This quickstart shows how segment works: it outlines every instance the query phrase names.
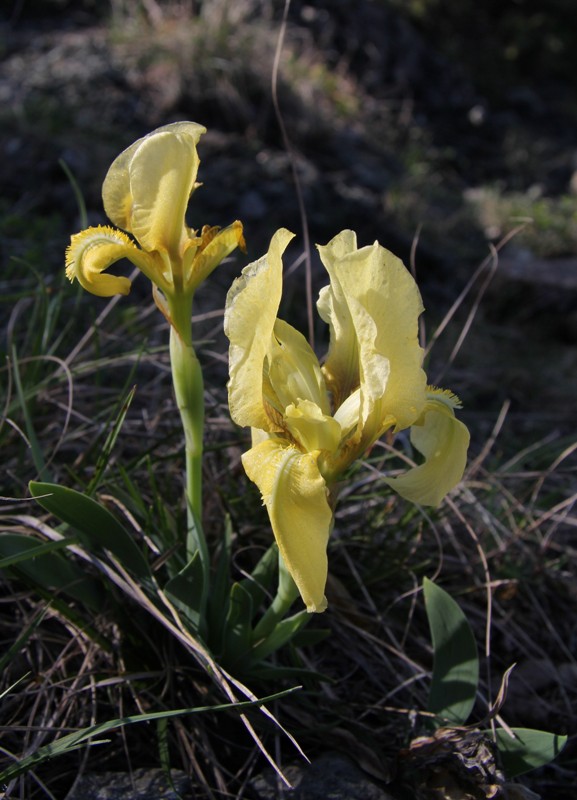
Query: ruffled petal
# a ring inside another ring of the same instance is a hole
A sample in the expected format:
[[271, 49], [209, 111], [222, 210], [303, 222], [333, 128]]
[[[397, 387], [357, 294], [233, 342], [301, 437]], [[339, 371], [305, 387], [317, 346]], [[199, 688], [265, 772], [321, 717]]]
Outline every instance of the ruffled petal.
[[148, 251], [159, 251], [168, 253], [175, 262], [182, 257], [188, 236], [185, 220], [185, 215], [191, 193], [195, 185], [199, 162], [194, 137], [179, 133], [163, 132], [145, 139], [135, 153], [129, 165], [130, 185], [133, 201], [130, 230], [143, 248]]
[[359, 385], [360, 378], [357, 336], [346, 298], [333, 265], [357, 249], [356, 233], [346, 229], [332, 239], [326, 246], [317, 246], [322, 262], [330, 275], [330, 285], [321, 289], [317, 303], [317, 309], [323, 321], [329, 325], [330, 335], [329, 351], [322, 369], [333, 396], [335, 408], [339, 408], [341, 404]]
[[398, 477], [385, 479], [388, 485], [409, 501], [424, 505], [437, 506], [449, 491], [459, 483], [464, 473], [470, 436], [467, 427], [455, 417], [454, 408], [458, 406], [458, 400], [450, 393], [439, 390], [429, 391], [424, 413], [418, 423], [411, 428], [411, 443], [425, 458], [424, 463], [407, 471]]
[[103, 271], [119, 260], [126, 258], [148, 274], [154, 271], [152, 260], [144, 253], [123, 233], [107, 226], [98, 226], [89, 228], [71, 237], [71, 241], [66, 251], [66, 275], [72, 281], [76, 278], [84, 289], [98, 296], [107, 297], [119, 294], [128, 295], [132, 283], [125, 277], [103, 274]]
[[[325, 367], [326, 372], [331, 375], [331, 383], [344, 383], [349, 393], [357, 380], [361, 390], [359, 435], [361, 449], [368, 447], [392, 423], [398, 429], [409, 427], [422, 413], [425, 401], [426, 377], [421, 367], [423, 353], [418, 341], [418, 318], [424, 309], [416, 283], [401, 261], [377, 243], [357, 250], [353, 233], [344, 231], [319, 252], [331, 279], [330, 294], [321, 299], [321, 312], [331, 325], [331, 348]], [[338, 393], [342, 400], [347, 395], [338, 388]], [[357, 365], [353, 363], [356, 342]]]
[[314, 455], [302, 453], [278, 439], [272, 438], [262, 442], [243, 455], [243, 464], [248, 476], [260, 489], [280, 552], [309, 612], [320, 612], [326, 609], [326, 599], [324, 593], [328, 570], [326, 550], [332, 524], [332, 512], [328, 502], [326, 484], [319, 472]]
[[263, 367], [269, 348], [282, 293], [282, 255], [293, 235], [285, 229], [281, 229], [274, 234], [267, 254], [244, 268], [241, 276], [235, 280], [227, 296], [224, 320], [224, 330], [230, 342], [228, 395], [231, 416], [237, 424], [271, 431], [279, 429], [271, 421], [263, 403]]
[[[110, 168], [103, 184], [102, 195], [106, 214], [114, 224], [123, 229], [132, 232], [132, 213], [135, 202], [134, 189], [131, 183], [131, 165], [135, 155], [142, 145], [160, 134], [165, 134], [187, 138], [195, 147], [206, 128], [193, 122], [176, 122], [159, 128], [138, 140], [125, 150], [115, 159]], [[192, 184], [187, 194], [187, 200], [194, 186]], [[138, 197], [138, 203], [142, 202], [142, 198]], [[145, 205], [150, 203], [145, 198]], [[180, 222], [184, 221], [181, 216]]]

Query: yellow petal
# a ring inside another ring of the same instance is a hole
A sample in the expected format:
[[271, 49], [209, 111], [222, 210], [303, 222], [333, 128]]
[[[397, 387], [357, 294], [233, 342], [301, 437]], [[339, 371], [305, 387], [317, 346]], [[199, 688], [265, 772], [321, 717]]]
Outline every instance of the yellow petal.
[[279, 428], [272, 424], [263, 404], [263, 369], [266, 355], [269, 349], [282, 292], [282, 255], [293, 235], [285, 229], [281, 229], [273, 235], [267, 255], [245, 267], [241, 275], [233, 284], [227, 295], [224, 322], [224, 330], [230, 341], [229, 360], [230, 381], [228, 385], [229, 405], [232, 418], [237, 424], [271, 431]]
[[[190, 266], [185, 268], [184, 282], [187, 289], [196, 289], [224, 259], [237, 247], [244, 249], [243, 227], [241, 222], [236, 221], [222, 230], [215, 229], [208, 242], [194, 257]], [[185, 265], [187, 260], [185, 250]]]
[[177, 257], [188, 238], [185, 223], [185, 214], [190, 195], [195, 187], [199, 161], [195, 146], [206, 129], [196, 123], [180, 122], [160, 128], [134, 143], [115, 160], [109, 170], [103, 185], [103, 200], [106, 213], [115, 224], [133, 234], [145, 250], [163, 250]]
[[283, 415], [285, 407], [298, 400], [309, 400], [316, 405], [326, 414], [330, 414], [330, 405], [325, 383], [317, 357], [304, 336], [285, 321], [276, 319], [272, 339], [268, 354], [268, 376], [275, 395], [279, 403], [279, 412]]
[[332, 524], [332, 513], [328, 503], [326, 485], [318, 470], [315, 458], [311, 455], [302, 453], [278, 439], [272, 438], [262, 442], [243, 455], [243, 464], [248, 476], [259, 488], [268, 511], [272, 527], [280, 552], [309, 612], [325, 611], [326, 603], [324, 593], [328, 570], [326, 549]]
[[118, 294], [127, 295], [130, 290], [131, 283], [128, 278], [101, 273], [120, 259], [126, 258], [146, 272], [150, 272], [153, 267], [147, 255], [140, 251], [125, 234], [107, 226], [91, 227], [73, 236], [66, 252], [66, 275], [72, 281], [76, 278], [84, 289], [98, 296], [107, 297]]
[[[318, 252], [331, 278], [330, 292], [321, 299], [321, 312], [331, 326], [331, 347], [325, 369], [331, 376], [331, 385], [342, 383], [349, 389], [356, 388], [353, 381], [358, 381], [361, 391], [360, 416], [360, 446], [365, 449], [391, 424], [400, 429], [410, 426], [422, 413], [425, 401], [426, 377], [421, 367], [423, 353], [418, 341], [418, 318], [423, 310], [420, 294], [413, 278], [400, 260], [377, 243], [357, 250], [353, 235], [346, 230]], [[344, 400], [343, 393], [337, 386], [339, 396]]]
[[411, 469], [399, 477], [386, 479], [387, 483], [404, 498], [422, 505], [437, 506], [449, 491], [460, 482], [466, 465], [467, 451], [470, 437], [467, 427], [454, 416], [454, 409], [459, 402], [452, 394], [439, 390], [435, 390], [429, 393], [422, 418], [411, 430], [411, 442], [425, 458], [424, 463]]
[[298, 400], [296, 404], [290, 404], [285, 410], [285, 420], [286, 428], [293, 438], [307, 452], [324, 451], [331, 453], [337, 450], [341, 437], [341, 426], [333, 417], [322, 412], [319, 406], [309, 400]]
[[347, 230], [337, 235], [325, 246], [317, 246], [321, 259], [329, 274], [331, 283], [320, 291], [317, 307], [322, 320], [330, 326], [330, 346], [323, 368], [327, 383], [333, 395], [334, 405], [337, 410], [342, 403], [359, 385], [360, 376], [357, 337], [353, 322], [343, 290], [333, 265], [357, 249], [355, 232]]

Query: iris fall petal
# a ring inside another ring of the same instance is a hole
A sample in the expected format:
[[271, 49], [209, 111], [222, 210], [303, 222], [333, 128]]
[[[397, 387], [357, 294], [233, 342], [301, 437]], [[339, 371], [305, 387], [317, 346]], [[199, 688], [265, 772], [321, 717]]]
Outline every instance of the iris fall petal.
[[248, 476], [260, 489], [280, 552], [309, 612], [325, 611], [326, 605], [324, 593], [328, 568], [326, 550], [332, 522], [332, 512], [328, 502], [326, 484], [319, 471], [314, 455], [300, 452], [296, 447], [288, 447], [274, 437], [262, 442], [243, 455], [243, 464]]
[[386, 479], [387, 484], [407, 500], [423, 505], [438, 506], [448, 492], [460, 482], [465, 468], [470, 437], [467, 427], [455, 417], [454, 410], [455, 405], [450, 394], [439, 391], [430, 394], [421, 420], [411, 428], [411, 443], [425, 458], [424, 463], [410, 469], [400, 476]]

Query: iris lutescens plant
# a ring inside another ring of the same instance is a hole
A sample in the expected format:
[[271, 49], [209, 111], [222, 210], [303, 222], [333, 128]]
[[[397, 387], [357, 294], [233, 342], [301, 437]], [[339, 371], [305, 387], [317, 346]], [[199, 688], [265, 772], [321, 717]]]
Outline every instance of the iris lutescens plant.
[[469, 439], [467, 427], [454, 416], [460, 401], [452, 393], [428, 386], [422, 366], [423, 352], [418, 341], [418, 319], [424, 307], [416, 283], [401, 261], [377, 243], [359, 249], [353, 231], [343, 231], [318, 251], [331, 281], [320, 293], [316, 308], [330, 330], [329, 352], [322, 366], [303, 335], [277, 316], [282, 292], [282, 255], [293, 235], [282, 228], [273, 237], [267, 254], [245, 268], [228, 293], [224, 327], [230, 342], [229, 406], [235, 422], [252, 428], [252, 447], [241, 458], [248, 476], [260, 489], [279, 549], [284, 580], [275, 603], [279, 617], [294, 598], [287, 583], [290, 575], [310, 613], [326, 609], [327, 544], [332, 527], [336, 485], [353, 461], [360, 457], [387, 431], [397, 432], [410, 428], [411, 443], [424, 459], [403, 474], [386, 478], [387, 483], [406, 499], [419, 504], [436, 506], [460, 480], [464, 470]]
[[199, 550], [206, 571], [208, 567], [208, 556], [201, 528], [202, 498], [201, 492], [203, 427], [204, 421], [203, 376], [193, 345], [191, 328], [192, 306], [195, 291], [221, 261], [238, 246], [244, 247], [241, 223], [237, 221], [222, 230], [205, 225], [199, 233], [187, 226], [185, 216], [190, 196], [199, 185], [196, 181], [199, 164], [197, 145], [206, 128], [193, 122], [178, 122], [159, 128], [133, 144], [115, 159], [106, 176], [102, 191], [105, 212], [116, 228], [108, 226], [91, 227], [73, 236], [66, 255], [66, 272], [71, 281], [75, 279], [89, 292], [102, 297], [130, 293], [129, 278], [109, 274], [106, 270], [121, 258], [130, 261], [152, 282], [154, 300], [170, 324], [170, 349], [173, 383], [185, 434], [187, 476], [186, 485], [189, 520], [187, 554], [190, 559]]
[[[170, 354], [174, 388], [185, 434], [187, 527], [181, 552], [174, 556], [171, 543], [163, 557], [166, 570], [154, 572], [127, 530], [96, 500], [52, 484], [33, 483], [30, 490], [42, 505], [95, 544], [97, 552], [109, 551], [140, 583], [157, 611], [167, 605], [223, 664], [239, 674], [271, 669], [265, 659], [296, 634], [312, 613], [326, 608], [327, 551], [338, 485], [353, 462], [364, 455], [384, 433], [411, 429], [411, 440], [423, 463], [385, 479], [402, 496], [417, 503], [437, 505], [462, 477], [469, 437], [466, 427], [454, 417], [459, 400], [449, 392], [427, 386], [418, 339], [418, 319], [423, 309], [416, 283], [401, 262], [377, 243], [358, 249], [354, 232], [343, 231], [318, 252], [331, 280], [318, 297], [318, 312], [330, 329], [330, 347], [322, 367], [303, 335], [277, 317], [282, 291], [282, 256], [293, 235], [282, 228], [273, 237], [267, 255], [246, 267], [228, 293], [224, 324], [230, 343], [229, 405], [234, 422], [252, 429], [252, 448], [242, 456], [245, 471], [258, 486], [269, 513], [275, 540], [249, 575], [234, 584], [230, 581], [231, 532], [226, 523], [218, 557], [211, 558], [202, 528], [203, 378], [192, 337], [192, 306], [196, 289], [235, 247], [244, 248], [242, 225], [238, 221], [223, 229], [206, 226], [198, 232], [187, 227], [185, 216], [198, 173], [197, 143], [206, 129], [194, 123], [180, 122], [160, 128], [131, 145], [112, 163], [103, 185], [104, 208], [113, 225], [92, 227], [73, 236], [66, 257], [66, 274], [96, 296], [107, 297], [130, 292], [130, 279], [107, 271], [119, 260], [128, 259], [151, 281], [154, 301], [170, 325]], [[278, 563], [277, 593], [262, 611]], [[287, 615], [299, 592], [307, 609]]]

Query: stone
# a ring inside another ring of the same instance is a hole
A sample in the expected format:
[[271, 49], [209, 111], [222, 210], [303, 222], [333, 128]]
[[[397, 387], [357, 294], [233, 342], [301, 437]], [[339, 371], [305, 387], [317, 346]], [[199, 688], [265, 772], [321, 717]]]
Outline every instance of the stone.
[[172, 787], [163, 769], [134, 769], [132, 773], [108, 772], [97, 774], [87, 774], [80, 777], [64, 800], [183, 800], [194, 797], [188, 776], [180, 770], [171, 770]]
[[[291, 765], [282, 771], [294, 788], [289, 795], [291, 800], [395, 800], [392, 796], [372, 781], [356, 766], [346, 758], [338, 754], [325, 754], [309, 765]], [[251, 787], [259, 800], [277, 800], [281, 795], [278, 784], [279, 779], [272, 769], [264, 772], [251, 782]]]

